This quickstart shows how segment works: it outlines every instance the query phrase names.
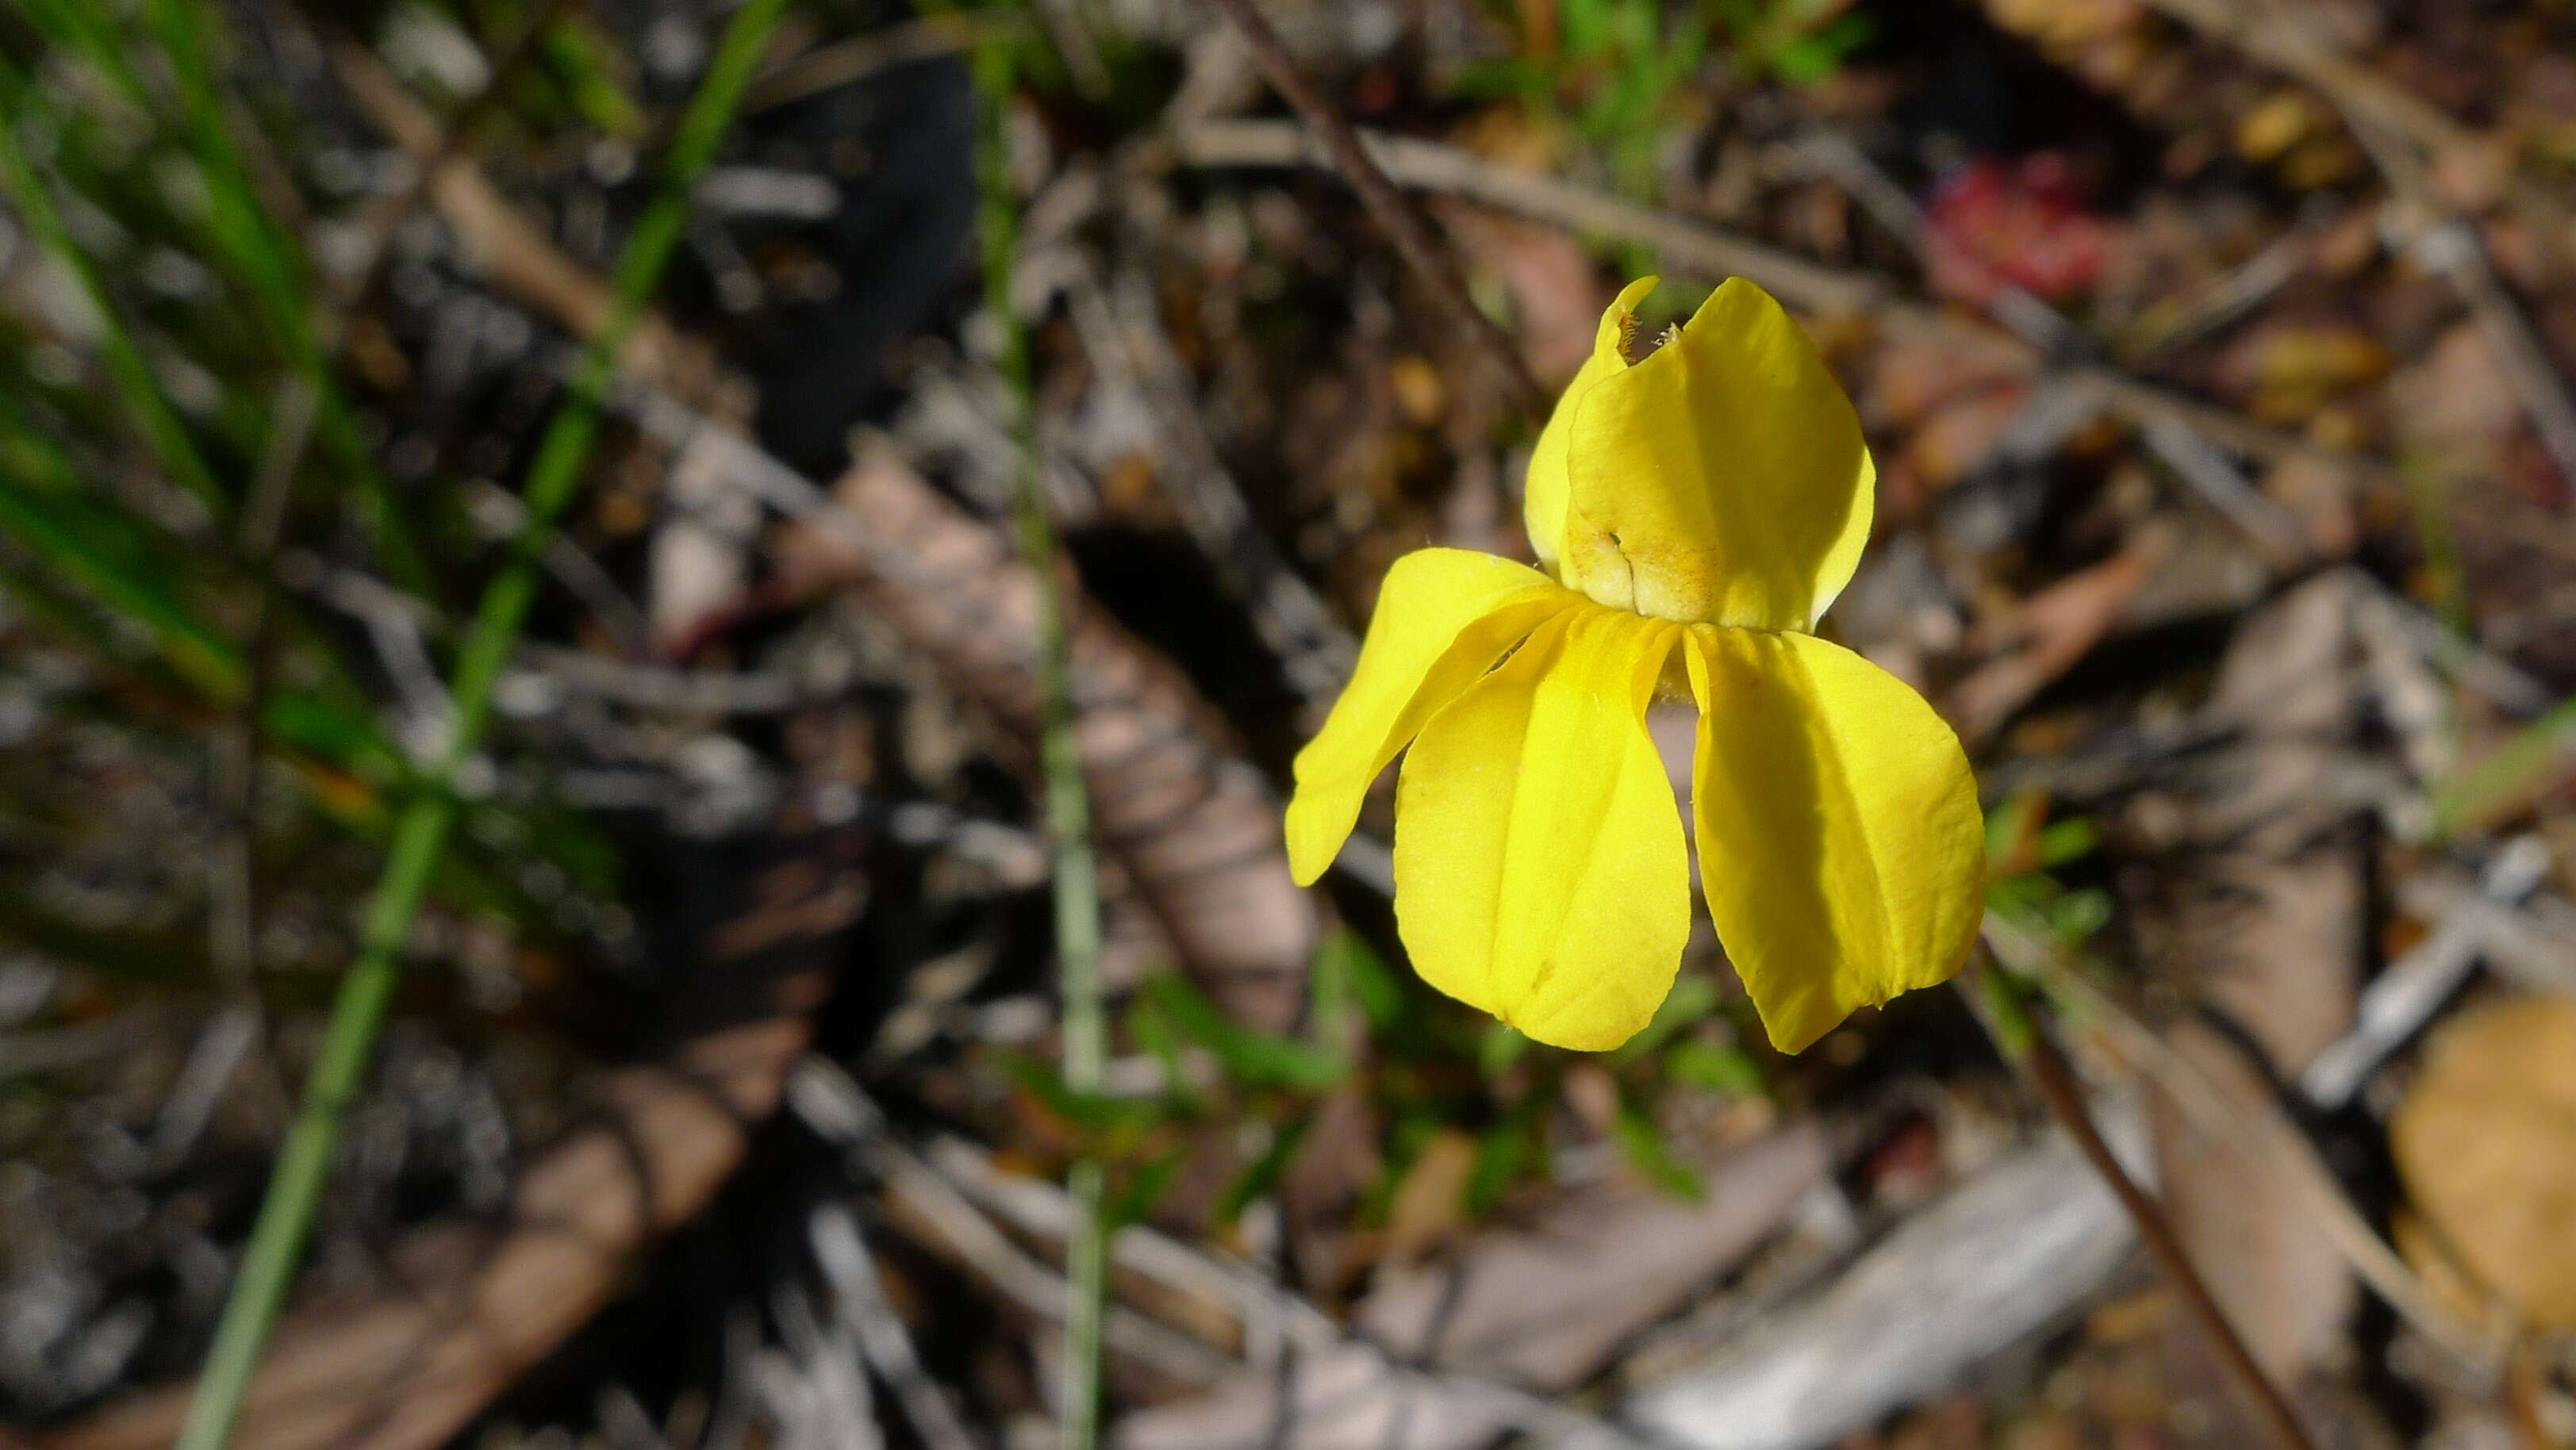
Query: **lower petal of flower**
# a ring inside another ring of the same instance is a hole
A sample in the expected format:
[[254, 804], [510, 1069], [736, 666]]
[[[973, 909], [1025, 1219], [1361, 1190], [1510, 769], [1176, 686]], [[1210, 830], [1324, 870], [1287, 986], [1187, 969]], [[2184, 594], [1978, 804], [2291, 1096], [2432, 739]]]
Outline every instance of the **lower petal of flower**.
[[1596, 607], [1580, 607], [1541, 626], [1517, 654], [1430, 719], [1406, 759], [1400, 778], [1394, 856], [1398, 929], [1416, 968], [1434, 987], [1502, 1018], [1538, 1041], [1581, 1050], [1614, 1048], [1645, 1026], [1671, 987], [1689, 927], [1687, 856], [1671, 787], [1642, 715], [1681, 630], [1669, 623]]
[[1286, 812], [1285, 833], [1294, 878], [1310, 885], [1327, 869], [1350, 833], [1370, 784], [1433, 714], [1478, 680], [1545, 616], [1579, 604], [1579, 598], [1526, 565], [1465, 549], [1423, 549], [1396, 560], [1384, 583], [1351, 681], [1319, 732], [1294, 761], [1295, 788]]
[[1822, 1037], [1856, 1008], [1946, 980], [1961, 967], [1982, 919], [1983, 827], [1973, 774], [1954, 733], [1911, 688], [1846, 648], [1806, 635], [1696, 625], [1686, 643], [1692, 684], [1702, 716], [1694, 767], [1693, 804], [1705, 894], [1714, 924], [1776, 1047], [1795, 1053]]

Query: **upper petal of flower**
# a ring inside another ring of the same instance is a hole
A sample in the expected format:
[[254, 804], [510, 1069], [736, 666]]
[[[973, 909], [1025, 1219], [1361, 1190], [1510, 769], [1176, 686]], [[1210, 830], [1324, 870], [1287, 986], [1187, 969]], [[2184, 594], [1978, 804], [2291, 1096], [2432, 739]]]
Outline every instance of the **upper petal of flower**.
[[1634, 365], [1608, 370], [1565, 402], [1567, 492], [1558, 575], [1598, 602], [1667, 618], [1769, 629], [1810, 630], [1851, 576], [1869, 532], [1875, 472], [1852, 407], [1803, 329], [1759, 286], [1738, 277], [1721, 285], [1676, 337]]
[[1855, 1009], [1948, 979], [1962, 965], [1982, 920], [1983, 828], [1972, 771], [1953, 732], [1912, 689], [1848, 649], [1808, 635], [1701, 626], [1690, 630], [1686, 658], [1702, 717], [1694, 766], [1693, 800], [1704, 890], [1714, 924], [1776, 1047], [1794, 1053], [1822, 1037]]
[[1291, 870], [1299, 884], [1312, 884], [1330, 865], [1352, 828], [1369, 785], [1432, 715], [1480, 678], [1542, 618], [1580, 603], [1575, 596], [1528, 566], [1474, 551], [1439, 548], [1415, 551], [1397, 560], [1384, 581], [1353, 676], [1318, 733], [1294, 761], [1295, 788], [1285, 816]]
[[1398, 931], [1418, 972], [1437, 989], [1492, 1013], [1539, 1041], [1584, 1051], [1614, 1048], [1645, 1026], [1670, 989], [1689, 932], [1688, 859], [1669, 781], [1642, 714], [1679, 631], [1671, 624], [1587, 605], [1541, 625], [1518, 653], [1432, 718], [1407, 757], [1400, 776], [1394, 856]]
[[1635, 326], [1635, 307], [1657, 286], [1658, 278], [1650, 276], [1631, 282], [1606, 309], [1597, 328], [1594, 350], [1566, 387], [1534, 446], [1524, 488], [1524, 523], [1533, 549], [1543, 565], [1554, 566], [1563, 554], [1568, 487], [1568, 450], [1573, 406], [1599, 379], [1629, 366], [1623, 349]]

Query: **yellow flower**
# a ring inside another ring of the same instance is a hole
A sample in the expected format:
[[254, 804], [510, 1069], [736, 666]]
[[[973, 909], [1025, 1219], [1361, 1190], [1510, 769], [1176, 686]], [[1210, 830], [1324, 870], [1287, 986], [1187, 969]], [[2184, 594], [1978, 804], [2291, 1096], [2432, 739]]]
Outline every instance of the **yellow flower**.
[[1705, 898], [1718, 933], [1777, 1047], [1800, 1051], [1860, 1007], [1948, 979], [1962, 964], [1982, 915], [1983, 831], [1972, 773], [1954, 734], [1910, 687], [1811, 630], [1854, 571], [1872, 519], [1874, 469], [1850, 404], [1801, 328], [1758, 286], [1727, 281], [1674, 337], [1634, 364], [1626, 354], [1651, 277], [1622, 291], [1534, 449], [1524, 519], [1545, 572], [1470, 550], [1422, 549], [1390, 569], [1351, 684], [1298, 760], [1285, 829], [1294, 874], [1311, 884], [1339, 853], [1374, 777], [1402, 752], [1394, 849], [1398, 933], [1424, 979], [1541, 1041], [1586, 1051], [1614, 1048], [1645, 1026], [1671, 987], [1689, 928], [1688, 857], [1670, 780], [1642, 719], [1660, 684], [1684, 680], [1700, 714], [1691, 793]]

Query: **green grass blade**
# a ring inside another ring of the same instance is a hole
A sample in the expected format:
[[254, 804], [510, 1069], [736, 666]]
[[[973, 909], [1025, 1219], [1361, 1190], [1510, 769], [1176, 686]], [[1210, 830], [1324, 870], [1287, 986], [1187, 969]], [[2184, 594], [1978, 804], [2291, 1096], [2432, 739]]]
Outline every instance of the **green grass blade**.
[[201, 499], [220, 518], [228, 516], [232, 504], [129, 333], [99, 275], [68, 231], [43, 178], [22, 146], [22, 128], [30, 117], [30, 96], [25, 77], [4, 57], [0, 57], [0, 185], [29, 231], [70, 273], [97, 316], [99, 357], [139, 425], [158, 462], [173, 480]]
[[68, 0], [19, 0], [20, 10], [51, 43], [79, 55], [97, 68], [129, 104], [149, 110], [148, 92], [138, 72], [133, 67], [125, 41], [99, 7]]
[[2576, 746], [2576, 699], [2565, 700], [2513, 734], [2475, 764], [2453, 772], [2450, 778], [2436, 784], [2431, 793], [2436, 838], [2445, 839], [2491, 828], [2529, 806], [2568, 777], [2570, 746]]
[[541, 442], [524, 498], [526, 521], [509, 560], [485, 590], [454, 677], [455, 728], [436, 777], [405, 807], [365, 923], [358, 957], [343, 978], [318, 1058], [272, 1177], [178, 1443], [178, 1450], [217, 1450], [227, 1442], [248, 1383], [293, 1278], [331, 1164], [344, 1110], [358, 1094], [398, 977], [399, 952], [447, 842], [456, 807], [443, 779], [472, 747], [488, 714], [492, 687], [508, 657], [535, 591], [537, 549], [575, 488], [598, 427], [598, 407], [620, 348], [669, 258], [686, 216], [689, 187], [714, 153], [787, 0], [751, 0], [729, 20], [712, 64], [684, 114], [668, 157], [666, 183], [628, 241], [616, 278], [616, 305]]
[[186, 134], [204, 174], [215, 240], [262, 304], [263, 319], [287, 364], [315, 387], [318, 437], [327, 456], [354, 483], [365, 522], [388, 573], [407, 589], [428, 594], [433, 576], [410, 533], [388, 482], [370, 454], [317, 335], [306, 263], [298, 244], [271, 222], [232, 133], [231, 119], [207, 59], [213, 53], [208, 25], [201, 23], [198, 0], [148, 0], [147, 20], [178, 81]]
[[78, 500], [23, 487], [14, 479], [0, 479], [0, 528], [54, 569], [111, 607], [146, 626], [171, 667], [214, 701], [230, 702], [244, 683], [240, 657], [222, 632], [195, 615], [171, 588], [169, 573], [131, 567], [131, 561], [105, 539]]
[[[1003, 126], [1016, 79], [1010, 42], [990, 39], [977, 48], [974, 69], [981, 115], [978, 150], [979, 228], [985, 305], [1003, 333], [1001, 363], [1017, 455], [1014, 494], [1020, 554], [1035, 580], [1037, 665], [1042, 705], [1040, 750], [1048, 828], [1052, 843], [1054, 924], [1063, 998], [1063, 1081], [1076, 1097], [1098, 1093], [1106, 1054], [1107, 1025], [1099, 971], [1101, 912], [1086, 790], [1076, 743], [1067, 634], [1058, 586], [1057, 547], [1040, 487], [1028, 340], [1011, 294], [1018, 220]], [[1067, 1250], [1068, 1288], [1061, 1444], [1068, 1450], [1090, 1450], [1098, 1443], [1102, 1414], [1101, 1342], [1107, 1281], [1104, 1165], [1094, 1156], [1078, 1160], [1067, 1178], [1077, 1217]]]
[[208, 64], [213, 40], [198, 22], [196, 0], [150, 0], [144, 14], [178, 84], [186, 140], [197, 156], [204, 173], [209, 220], [219, 241], [260, 297], [274, 326], [309, 332], [308, 289], [292, 244], [274, 229], [234, 139], [220, 91]]

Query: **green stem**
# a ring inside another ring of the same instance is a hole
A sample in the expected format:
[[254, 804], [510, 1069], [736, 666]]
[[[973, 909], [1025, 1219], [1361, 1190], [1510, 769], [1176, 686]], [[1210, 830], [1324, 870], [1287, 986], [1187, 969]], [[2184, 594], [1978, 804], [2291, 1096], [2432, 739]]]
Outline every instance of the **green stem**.
[[386, 868], [367, 911], [357, 960], [344, 976], [302, 1103], [280, 1155], [176, 1447], [180, 1450], [218, 1450], [230, 1438], [250, 1377], [289, 1288], [330, 1169], [342, 1116], [361, 1086], [399, 975], [399, 952], [444, 849], [457, 807], [448, 782], [479, 737], [501, 668], [508, 658], [536, 590], [538, 549], [576, 488], [598, 428], [598, 403], [616, 369], [616, 358], [681, 234], [691, 184], [713, 155], [787, 0], [751, 0], [729, 21], [711, 67], [685, 111], [666, 163], [666, 183], [630, 235], [615, 278], [616, 306], [590, 345], [566, 400], [553, 417], [531, 468], [524, 500], [526, 518], [508, 559], [483, 594], [452, 678], [454, 721], [444, 754], [398, 820]]
[[[1101, 912], [1088, 802], [1077, 742], [1064, 605], [1059, 591], [1057, 546], [1041, 490], [1028, 340], [1010, 290], [1016, 250], [1016, 200], [1010, 174], [1005, 123], [1014, 85], [1014, 59], [1008, 40], [986, 40], [975, 52], [975, 72], [982, 119], [978, 148], [979, 222], [985, 305], [1001, 330], [1001, 367], [1016, 450], [1014, 500], [1020, 554], [1035, 586], [1037, 670], [1041, 693], [1040, 752], [1046, 816], [1052, 847], [1054, 924], [1063, 998], [1063, 1082], [1070, 1092], [1087, 1096], [1099, 1092], [1108, 1036], [1099, 971]], [[1101, 1333], [1106, 1307], [1107, 1249], [1103, 1211], [1105, 1172], [1100, 1160], [1086, 1155], [1067, 1174], [1077, 1216], [1067, 1249], [1068, 1295], [1062, 1393], [1062, 1444], [1069, 1450], [1089, 1450], [1098, 1443], [1102, 1417]]]

